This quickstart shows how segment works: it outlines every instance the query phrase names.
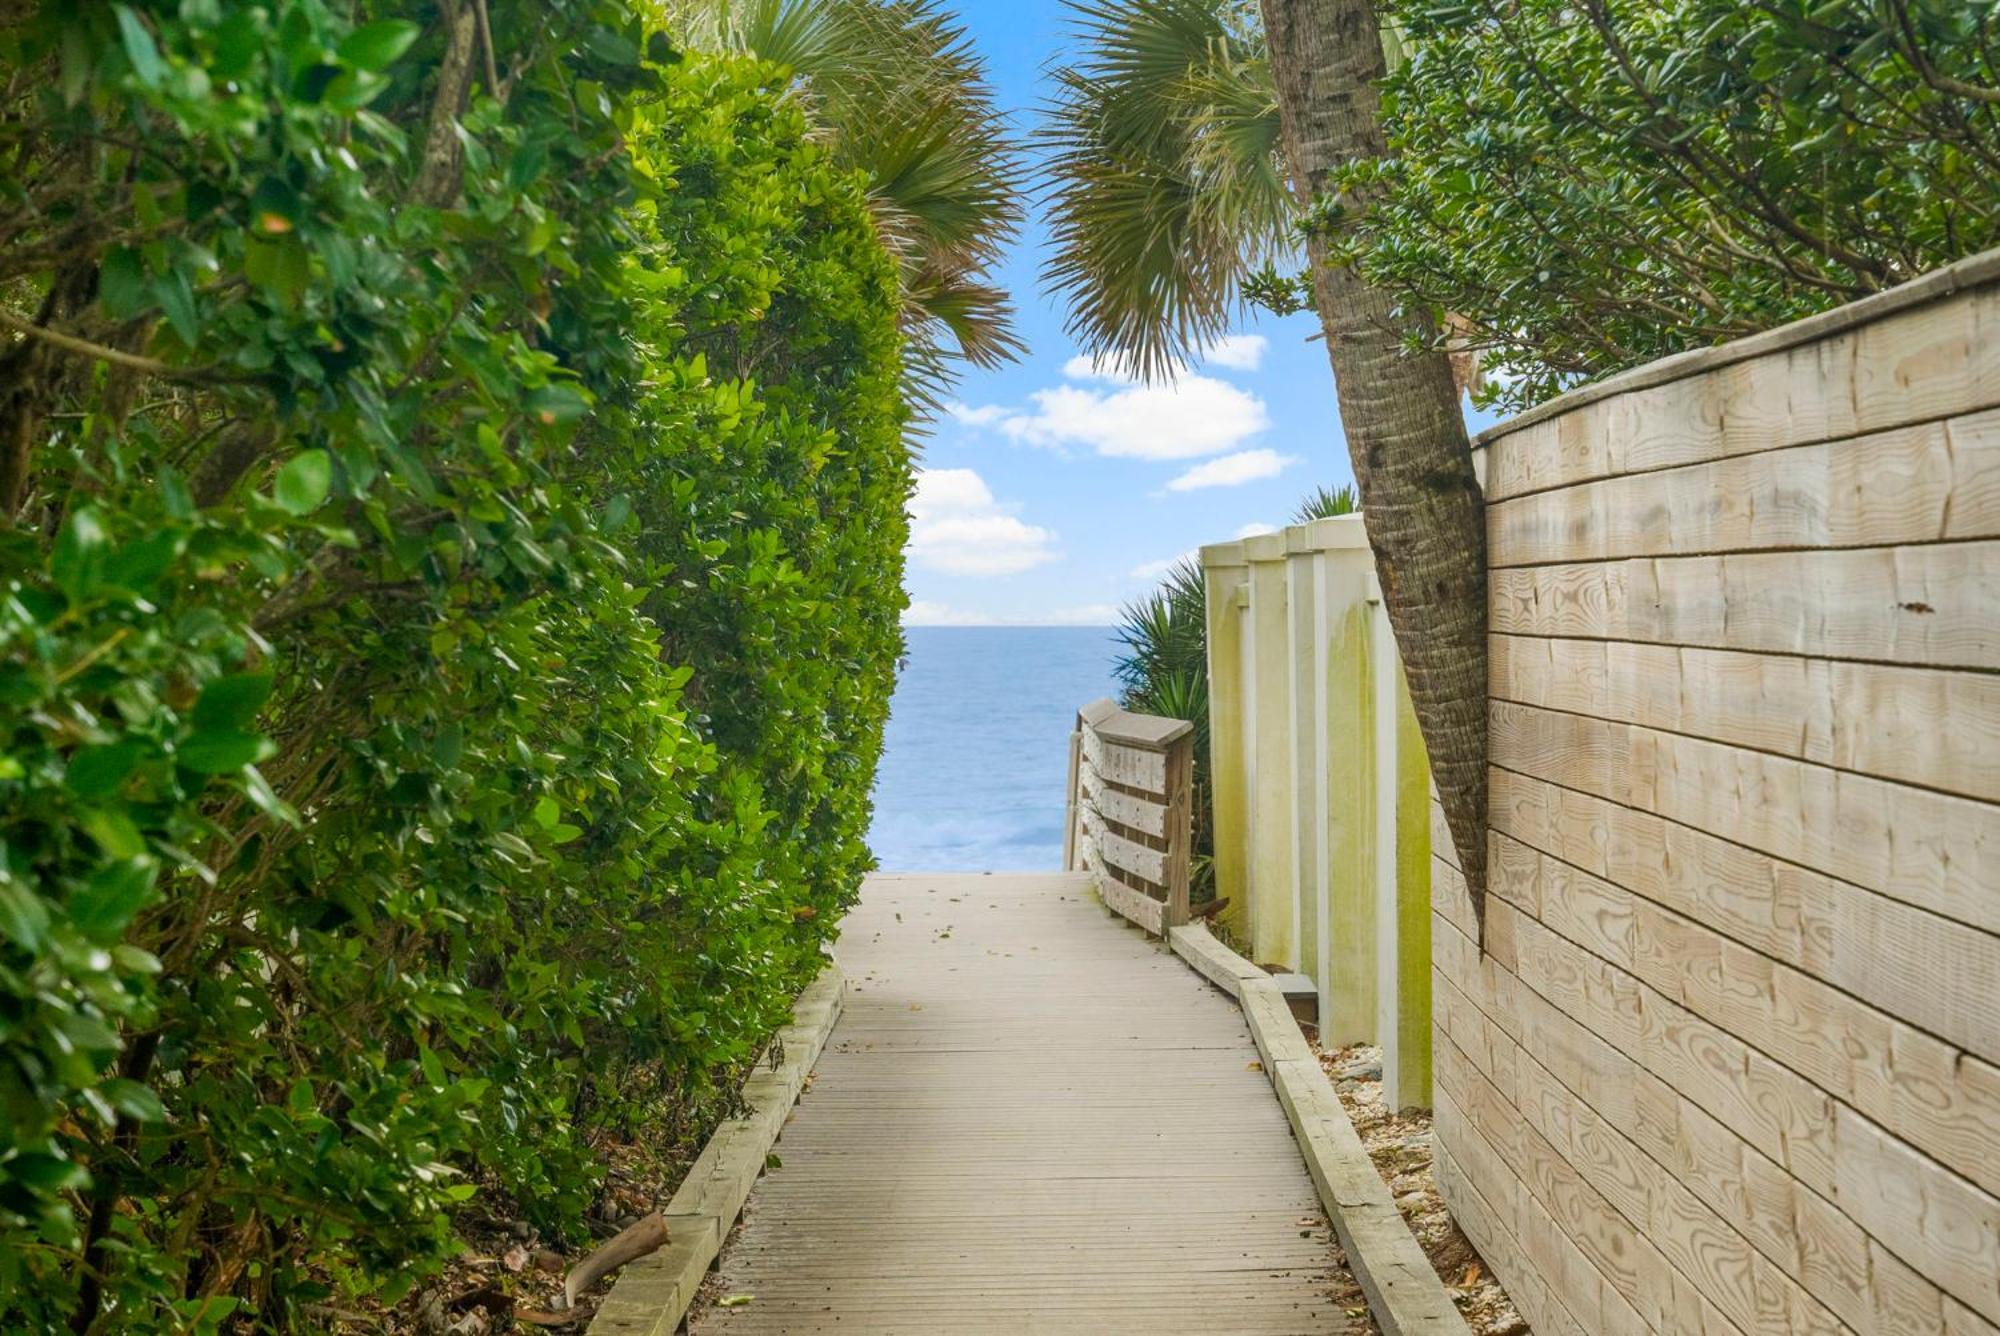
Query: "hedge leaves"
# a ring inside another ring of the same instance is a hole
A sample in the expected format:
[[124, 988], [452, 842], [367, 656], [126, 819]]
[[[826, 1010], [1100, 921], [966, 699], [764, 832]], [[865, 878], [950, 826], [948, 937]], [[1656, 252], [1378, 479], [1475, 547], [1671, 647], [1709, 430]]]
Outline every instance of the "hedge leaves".
[[602, 1174], [594, 1136], [706, 1113], [782, 1018], [865, 871], [868, 799], [900, 638], [900, 567], [908, 489], [895, 268], [872, 230], [860, 188], [811, 141], [780, 69], [680, 55], [619, 0], [490, 3], [491, 53], [457, 4], [213, 1], [45, 8], [0, 32], [10, 103], [0, 162], [0, 729], [0, 1329], [140, 1331], [309, 1327], [314, 1305], [361, 1293], [392, 1302], [451, 1255], [459, 1212], [512, 1213], [574, 1235]]

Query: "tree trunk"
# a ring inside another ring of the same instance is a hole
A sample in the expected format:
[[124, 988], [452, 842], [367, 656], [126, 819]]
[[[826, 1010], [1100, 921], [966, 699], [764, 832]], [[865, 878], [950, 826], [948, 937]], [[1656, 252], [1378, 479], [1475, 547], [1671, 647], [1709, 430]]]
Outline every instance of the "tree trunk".
[[[1404, 341], [1413, 334], [1429, 343], [1436, 331], [1421, 314], [1398, 314], [1389, 295], [1327, 262], [1325, 239], [1307, 239], [1317, 306], [1337, 384], [1338, 400], [1389, 619], [1405, 666], [1412, 700], [1458, 858], [1482, 924], [1486, 861], [1487, 595], [1484, 511], [1449, 359], [1442, 351], [1407, 353]], [[1261, 0], [1267, 46], [1294, 189], [1303, 206], [1321, 196], [1334, 167], [1385, 151], [1377, 85], [1386, 73], [1378, 18], [1369, 0]]]

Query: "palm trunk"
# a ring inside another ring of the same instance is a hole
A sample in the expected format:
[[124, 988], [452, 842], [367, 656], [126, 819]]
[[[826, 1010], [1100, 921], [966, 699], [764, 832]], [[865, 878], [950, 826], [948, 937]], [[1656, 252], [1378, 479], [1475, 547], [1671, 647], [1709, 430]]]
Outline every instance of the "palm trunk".
[[[1326, 263], [1323, 237], [1308, 241], [1317, 307], [1335, 375], [1341, 414], [1387, 611], [1404, 663], [1413, 704], [1458, 858], [1482, 922], [1486, 863], [1487, 597], [1484, 511], [1449, 360], [1442, 351], [1409, 354], [1404, 341], [1413, 334], [1428, 342], [1436, 332], [1427, 318], [1395, 311], [1392, 299], [1351, 272]], [[1334, 167], [1384, 152], [1377, 85], [1386, 72], [1378, 18], [1370, 0], [1262, 0], [1267, 48], [1295, 194], [1307, 206], [1322, 193]]]

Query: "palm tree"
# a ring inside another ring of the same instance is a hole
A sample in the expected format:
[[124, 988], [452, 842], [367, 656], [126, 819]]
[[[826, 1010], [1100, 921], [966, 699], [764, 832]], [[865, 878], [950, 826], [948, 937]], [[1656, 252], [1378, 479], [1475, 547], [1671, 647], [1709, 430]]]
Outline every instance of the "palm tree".
[[[1057, 91], [1039, 138], [1052, 151], [1054, 256], [1047, 277], [1072, 306], [1070, 327], [1087, 351], [1121, 359], [1142, 376], [1167, 374], [1229, 326], [1249, 286], [1300, 243], [1296, 223], [1319, 202], [1336, 167], [1386, 152], [1376, 87], [1386, 70], [1384, 26], [1367, 0], [1070, 0], [1084, 57], [1055, 73]], [[1486, 778], [1485, 517], [1451, 367], [1429, 320], [1326, 261], [1325, 233], [1314, 228], [1303, 233], [1313, 298], [1336, 378], [1339, 405], [1388, 612], [1456, 850], [1477, 910], [1484, 891]], [[1366, 208], [1368, 200], [1346, 199], [1342, 209]]]
[[1055, 250], [1045, 276], [1069, 306], [1068, 331], [1085, 346], [1148, 376], [1171, 374], [1240, 314], [1242, 279], [1256, 268], [1297, 262], [1294, 206], [1279, 154], [1280, 123], [1254, 5], [1244, 0], [1070, 0], [1083, 59], [1050, 72], [1057, 89], [1035, 138], [1048, 154], [1055, 184], [1049, 203]]
[[936, 0], [667, 0], [668, 23], [687, 43], [704, 49], [740, 52], [785, 68], [816, 129], [840, 164], [862, 173], [880, 234], [900, 263], [912, 388], [920, 403], [935, 407], [958, 362], [990, 368], [1021, 351], [1007, 294], [986, 277], [1021, 221], [1019, 156], [965, 29], [942, 14]]

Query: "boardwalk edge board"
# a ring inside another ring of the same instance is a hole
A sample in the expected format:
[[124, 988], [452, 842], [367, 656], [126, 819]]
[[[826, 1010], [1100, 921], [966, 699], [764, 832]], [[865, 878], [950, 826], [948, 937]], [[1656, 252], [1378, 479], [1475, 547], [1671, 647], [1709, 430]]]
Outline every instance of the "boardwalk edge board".
[[1469, 1330], [1394, 1202], [1292, 1014], [1275, 979], [1216, 939], [1204, 925], [1192, 924], [1171, 929], [1170, 948], [1194, 970], [1237, 1000], [1319, 1195], [1347, 1255], [1347, 1262], [1385, 1336], [1469, 1336]]
[[[718, 1126], [663, 1212], [669, 1227], [669, 1241], [663, 1249], [624, 1268], [590, 1323], [586, 1336], [674, 1336], [761, 1171], [839, 1016], [846, 986], [840, 966], [829, 959], [816, 979], [801, 992], [794, 1005], [792, 1024], [781, 1029], [742, 1087], [747, 1112]], [[782, 1056], [775, 1069], [766, 1063], [773, 1050]]]

